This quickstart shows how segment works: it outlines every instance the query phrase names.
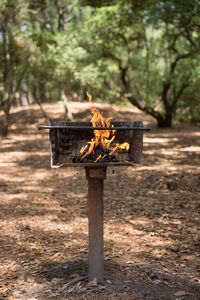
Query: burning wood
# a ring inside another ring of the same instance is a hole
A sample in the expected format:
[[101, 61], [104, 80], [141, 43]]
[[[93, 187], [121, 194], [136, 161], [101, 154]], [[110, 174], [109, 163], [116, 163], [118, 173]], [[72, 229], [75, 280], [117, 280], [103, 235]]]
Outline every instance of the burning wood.
[[[80, 149], [80, 155], [73, 158], [72, 162], [76, 163], [87, 162], [118, 162], [116, 155], [114, 153], [120, 152], [124, 150], [129, 151], [129, 144], [126, 142], [122, 144], [114, 143], [115, 135], [116, 130], [115, 130], [113, 125], [110, 124], [111, 117], [105, 119], [102, 115], [98, 110], [93, 108], [92, 111], [93, 116], [91, 122], [93, 127], [113, 127], [113, 130], [101, 130], [95, 129], [93, 138], [85, 145]], [[92, 97], [87, 91], [87, 95], [91, 104]]]

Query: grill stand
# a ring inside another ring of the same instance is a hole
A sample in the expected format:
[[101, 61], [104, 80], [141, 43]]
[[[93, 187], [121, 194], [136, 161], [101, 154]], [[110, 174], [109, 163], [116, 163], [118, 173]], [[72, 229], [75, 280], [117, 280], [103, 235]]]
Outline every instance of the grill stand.
[[106, 179], [106, 167], [99, 167], [94, 168], [90, 167], [86, 167], [86, 177], [88, 181], [88, 209], [89, 231], [89, 282], [95, 278], [97, 279], [97, 282], [104, 282], [104, 249], [103, 226], [103, 180]]

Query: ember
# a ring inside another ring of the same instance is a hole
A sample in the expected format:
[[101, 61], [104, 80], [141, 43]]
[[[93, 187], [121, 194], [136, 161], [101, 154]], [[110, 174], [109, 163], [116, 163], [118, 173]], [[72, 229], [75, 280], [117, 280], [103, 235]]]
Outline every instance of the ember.
[[[114, 153], [120, 152], [124, 150], [129, 151], [129, 144], [126, 142], [122, 144], [117, 143], [113, 143], [115, 136], [115, 131], [114, 126], [110, 124], [111, 117], [104, 119], [102, 115], [98, 110], [93, 108], [92, 110], [93, 116], [91, 120], [93, 127], [102, 127], [106, 128], [109, 127], [113, 127], [113, 130], [102, 130], [94, 129], [94, 137], [84, 146], [80, 150], [81, 155], [75, 156], [71, 162], [78, 163], [101, 162], [118, 162], [116, 155]], [[92, 97], [87, 91], [87, 95], [91, 104]]]

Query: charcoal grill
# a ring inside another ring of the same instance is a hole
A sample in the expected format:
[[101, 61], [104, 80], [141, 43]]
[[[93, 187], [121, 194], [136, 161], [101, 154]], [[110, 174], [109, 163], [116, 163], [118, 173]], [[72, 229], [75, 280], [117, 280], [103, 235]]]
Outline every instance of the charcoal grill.
[[[88, 181], [88, 204], [89, 234], [89, 282], [95, 278], [96, 278], [98, 282], [103, 282], [104, 278], [104, 259], [103, 226], [103, 180], [106, 179], [106, 170], [108, 166], [132, 166], [140, 164], [142, 159], [143, 137], [143, 132], [150, 130], [150, 127], [144, 126], [142, 121], [136, 122], [111, 122], [110, 127], [93, 127], [90, 122], [52, 122], [48, 125], [38, 125], [38, 129], [48, 129], [49, 131], [51, 168], [70, 167], [85, 167], [86, 173], [86, 177]], [[129, 150], [123, 151], [119, 150], [115, 153], [116, 157], [115, 161], [103, 161], [91, 162], [73, 159], [80, 156], [80, 150], [93, 136], [93, 130], [116, 130], [115, 135], [115, 142], [123, 143], [128, 142], [130, 146]]]

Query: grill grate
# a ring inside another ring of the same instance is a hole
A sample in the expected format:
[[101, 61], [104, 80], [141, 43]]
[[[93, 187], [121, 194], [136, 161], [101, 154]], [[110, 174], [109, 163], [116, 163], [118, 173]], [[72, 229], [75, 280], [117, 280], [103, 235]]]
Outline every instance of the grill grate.
[[[93, 127], [90, 122], [52, 122], [48, 125], [38, 125], [38, 129], [49, 129], [50, 144], [51, 166], [52, 168], [65, 167], [90, 167], [94, 166], [98, 167], [115, 166], [125, 166], [129, 165], [140, 164], [142, 158], [143, 136], [143, 132], [151, 129], [148, 127], [143, 127], [143, 121], [137, 122], [111, 122], [111, 127]], [[80, 155], [80, 150], [82, 146], [86, 145], [88, 141], [90, 141], [93, 136], [93, 129], [98, 130], [111, 130], [116, 129], [114, 142], [118, 143], [122, 143], [126, 142], [130, 144], [130, 147], [128, 151], [116, 151], [115, 155], [118, 158], [116, 162], [108, 161], [110, 162], [74, 162], [73, 158]]]

